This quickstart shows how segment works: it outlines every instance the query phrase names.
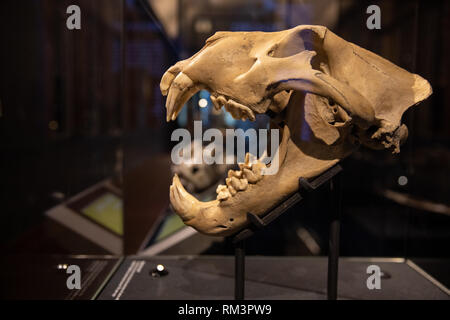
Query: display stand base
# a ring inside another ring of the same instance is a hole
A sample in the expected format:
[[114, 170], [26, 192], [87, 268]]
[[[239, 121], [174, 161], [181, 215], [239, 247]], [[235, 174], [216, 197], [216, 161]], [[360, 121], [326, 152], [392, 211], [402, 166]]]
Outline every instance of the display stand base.
[[329, 239], [328, 271], [327, 292], [327, 298], [330, 300], [337, 300], [337, 294], [338, 267], [339, 255], [339, 245], [340, 227], [341, 205], [342, 192], [341, 183], [341, 173], [343, 170], [340, 165], [336, 165], [310, 181], [303, 178], [299, 178], [299, 190], [271, 209], [264, 214], [260, 216], [251, 213], [247, 213], [248, 220], [250, 221], [250, 226], [243, 230], [233, 237], [232, 241], [235, 249], [235, 300], [243, 300], [245, 295], [245, 240], [254, 235], [257, 231], [262, 229], [272, 222], [294, 205], [306, 197], [308, 193], [314, 192], [314, 191], [329, 184], [330, 190], [330, 216]]

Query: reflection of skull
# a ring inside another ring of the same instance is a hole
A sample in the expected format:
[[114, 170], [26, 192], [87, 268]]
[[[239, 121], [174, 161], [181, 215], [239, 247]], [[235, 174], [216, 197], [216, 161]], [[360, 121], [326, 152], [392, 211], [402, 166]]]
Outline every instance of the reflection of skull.
[[216, 180], [217, 174], [215, 169], [213, 166], [209, 166], [205, 164], [197, 164], [189, 163], [187, 164], [183, 164], [177, 165], [172, 167], [172, 172], [178, 175], [182, 184], [188, 191], [193, 192], [199, 192], [204, 190], [213, 184]]
[[[178, 175], [182, 184], [188, 191], [198, 193], [196, 192], [201, 192], [217, 183], [226, 173], [226, 170], [232, 167], [232, 165], [222, 164], [213, 164], [211, 165], [194, 163], [194, 161], [186, 161], [181, 164], [172, 166], [172, 172]], [[203, 151], [202, 141], [194, 140], [191, 143], [191, 153], [193, 154], [195, 148], [199, 148]], [[233, 163], [229, 159], [226, 163]]]
[[417, 75], [413, 74], [366, 50], [344, 40], [322, 26], [299, 26], [289, 30], [271, 33], [259, 32], [219, 32], [207, 40], [206, 45], [195, 55], [172, 66], [162, 78], [161, 87], [163, 94], [168, 94], [166, 105], [168, 121], [175, 119], [186, 101], [201, 89], [210, 90], [212, 101], [217, 109], [222, 106], [236, 118], [255, 120], [255, 114], [261, 114], [270, 110], [275, 113], [274, 124], [283, 124], [283, 138], [278, 149], [280, 168], [277, 174], [272, 176], [261, 176], [262, 163], [248, 163], [240, 165], [240, 170], [228, 173], [227, 185], [218, 189], [219, 196], [217, 200], [201, 203], [185, 191], [176, 175], [170, 190], [171, 204], [187, 224], [206, 234], [219, 235], [230, 235], [247, 225], [246, 212], [261, 214], [297, 189], [298, 177], [311, 178], [323, 172], [351, 153], [360, 143], [372, 148], [388, 148], [398, 153], [400, 144], [407, 136], [406, 126], [401, 124], [401, 116], [407, 109], [431, 95], [431, 88], [426, 80]]

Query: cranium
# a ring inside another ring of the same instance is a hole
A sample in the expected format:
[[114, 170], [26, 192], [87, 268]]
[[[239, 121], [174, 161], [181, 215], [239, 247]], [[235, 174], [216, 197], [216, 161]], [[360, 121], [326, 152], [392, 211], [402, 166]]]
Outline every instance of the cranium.
[[401, 124], [401, 117], [408, 108], [427, 98], [433, 91], [426, 80], [399, 67], [379, 56], [341, 38], [323, 26], [302, 25], [282, 32], [218, 32], [208, 39], [204, 47], [190, 58], [179, 62], [167, 70], [161, 81], [161, 91], [166, 96], [167, 121], [174, 120], [185, 103], [199, 90], [206, 89], [211, 93], [211, 99], [218, 110], [222, 106], [236, 118], [254, 120], [257, 114], [263, 114], [271, 110], [273, 124], [282, 126], [282, 137], [278, 150], [280, 168], [276, 175], [260, 175], [265, 165], [259, 162], [250, 163], [247, 158], [238, 171], [230, 171], [225, 186], [218, 186], [218, 199], [202, 203], [185, 190], [175, 174], [170, 190], [170, 199], [172, 206], [186, 224], [205, 234], [225, 236], [233, 234], [247, 225], [247, 212], [260, 215], [297, 189], [299, 177], [310, 178], [318, 175], [334, 165], [361, 145], [377, 149], [391, 149], [395, 154], [408, 134], [406, 126]]

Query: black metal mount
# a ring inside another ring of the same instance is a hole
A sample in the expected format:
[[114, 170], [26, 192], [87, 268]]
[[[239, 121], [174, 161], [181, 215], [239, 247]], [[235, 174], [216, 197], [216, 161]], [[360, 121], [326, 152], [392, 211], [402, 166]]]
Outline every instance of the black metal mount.
[[258, 231], [263, 229], [294, 205], [301, 201], [310, 193], [329, 184], [331, 198], [329, 202], [330, 216], [329, 243], [327, 297], [330, 300], [337, 300], [337, 294], [338, 267], [339, 251], [339, 241], [342, 192], [340, 174], [343, 170], [340, 165], [336, 165], [310, 181], [304, 178], [299, 178], [299, 186], [298, 190], [262, 215], [258, 216], [252, 213], [247, 213], [247, 217], [250, 223], [249, 226], [234, 236], [232, 241], [235, 248], [235, 300], [244, 300], [245, 282], [245, 240], [252, 236]]

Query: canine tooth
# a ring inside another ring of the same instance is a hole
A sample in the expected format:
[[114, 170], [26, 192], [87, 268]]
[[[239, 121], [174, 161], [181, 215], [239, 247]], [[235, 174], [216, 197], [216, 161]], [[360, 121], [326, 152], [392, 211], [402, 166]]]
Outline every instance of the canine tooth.
[[259, 159], [257, 159], [257, 162], [263, 162], [263, 161], [267, 156], [267, 148], [263, 153]]
[[174, 174], [172, 185], [170, 187], [170, 201], [174, 209], [182, 219], [183, 221], [187, 221], [192, 219], [196, 216], [197, 212], [197, 208], [199, 207], [200, 202], [193, 196], [186, 191], [182, 185], [177, 174]]

